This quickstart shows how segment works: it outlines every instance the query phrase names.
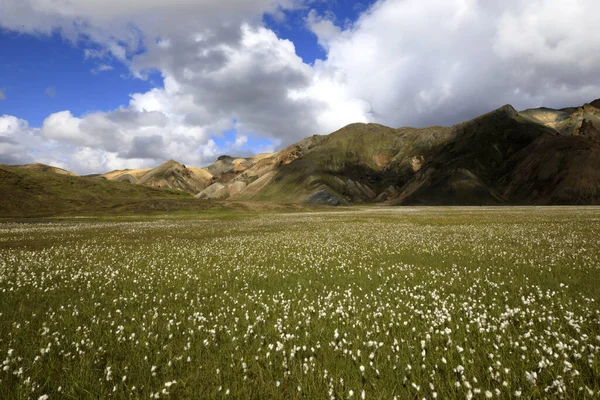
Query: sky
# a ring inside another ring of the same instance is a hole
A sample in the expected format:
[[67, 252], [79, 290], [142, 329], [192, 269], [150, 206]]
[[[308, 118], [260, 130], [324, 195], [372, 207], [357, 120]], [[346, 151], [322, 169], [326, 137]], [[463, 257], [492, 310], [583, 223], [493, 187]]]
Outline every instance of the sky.
[[596, 35], [600, 3], [596, 0], [386, 0], [357, 1], [337, 0], [104, 0], [3, 0], [0, 4], [0, 164], [21, 164], [37, 162], [58, 166], [80, 174], [100, 173], [115, 169], [153, 167], [171, 158], [189, 165], [205, 166], [223, 154], [242, 156], [275, 151], [311, 135], [329, 133], [353, 122], [375, 122], [394, 127], [455, 124], [509, 103], [517, 108], [578, 106], [600, 97], [600, 35]]

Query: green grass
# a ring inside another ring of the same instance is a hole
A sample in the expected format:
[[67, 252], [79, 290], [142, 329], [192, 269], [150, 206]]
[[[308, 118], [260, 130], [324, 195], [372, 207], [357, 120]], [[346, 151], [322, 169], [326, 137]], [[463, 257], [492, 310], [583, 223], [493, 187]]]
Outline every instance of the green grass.
[[596, 398], [600, 391], [600, 210], [596, 208], [371, 208], [334, 212], [290, 213], [236, 213], [214, 210], [205, 214], [48, 220], [0, 224], [0, 399], [51, 398], [348, 398], [352, 392], [354, 398], [401, 399], [485, 397], [486, 390], [495, 398], [551, 398]]

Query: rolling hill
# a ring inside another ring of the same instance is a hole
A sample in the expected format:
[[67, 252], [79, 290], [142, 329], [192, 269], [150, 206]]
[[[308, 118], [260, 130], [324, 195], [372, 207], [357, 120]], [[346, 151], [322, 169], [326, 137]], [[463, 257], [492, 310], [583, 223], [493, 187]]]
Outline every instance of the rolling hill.
[[206, 209], [209, 205], [205, 202], [199, 201], [187, 193], [181, 191], [157, 189], [140, 185], [134, 185], [124, 182], [114, 182], [103, 179], [80, 177], [67, 171], [35, 163], [35, 167], [25, 166], [8, 166], [0, 165], [0, 217], [38, 217], [62, 215], [98, 214], [127, 212], [134, 213], [145, 213], [154, 211], [193, 210]]

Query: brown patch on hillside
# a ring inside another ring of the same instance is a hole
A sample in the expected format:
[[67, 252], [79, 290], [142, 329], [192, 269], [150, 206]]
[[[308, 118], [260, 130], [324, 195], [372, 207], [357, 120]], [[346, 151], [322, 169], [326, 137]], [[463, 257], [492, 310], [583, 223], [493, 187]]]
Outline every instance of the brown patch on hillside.
[[387, 155], [380, 153], [373, 156], [373, 160], [376, 166], [381, 169], [382, 168], [386, 166], [390, 162], [390, 158]]

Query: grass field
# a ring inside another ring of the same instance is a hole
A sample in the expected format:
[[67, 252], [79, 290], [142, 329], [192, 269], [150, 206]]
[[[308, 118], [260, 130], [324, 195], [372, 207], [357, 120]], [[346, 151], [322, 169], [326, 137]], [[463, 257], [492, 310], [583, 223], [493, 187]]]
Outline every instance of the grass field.
[[185, 216], [90, 218], [0, 224], [0, 399], [195, 398], [439, 399], [458, 398], [600, 398], [600, 208], [549, 208], [377, 208], [331, 212], [291, 213], [212, 213]]

